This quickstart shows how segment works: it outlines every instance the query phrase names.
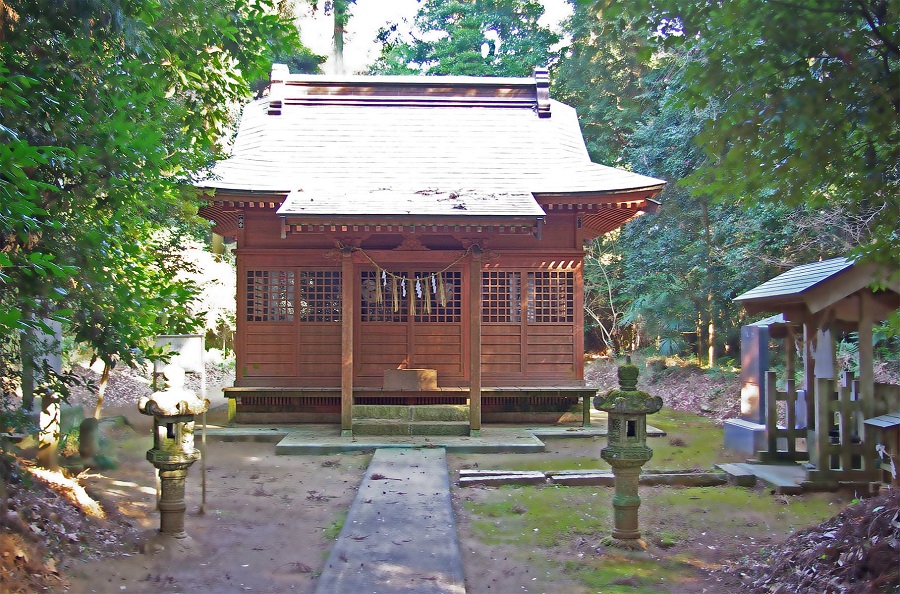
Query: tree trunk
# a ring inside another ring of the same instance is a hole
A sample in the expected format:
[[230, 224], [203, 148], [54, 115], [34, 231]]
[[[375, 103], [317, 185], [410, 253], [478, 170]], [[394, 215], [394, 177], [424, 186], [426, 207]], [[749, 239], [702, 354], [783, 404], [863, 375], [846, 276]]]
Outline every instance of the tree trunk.
[[108, 383], [110, 375], [111, 367], [109, 363], [104, 362], [104, 366], [102, 371], [98, 388], [97, 400], [93, 416], [94, 419], [99, 420], [101, 415], [101, 409], [105, 393]]
[[344, 57], [344, 40], [345, 26], [349, 17], [348, 4], [347, 0], [335, 0], [333, 7], [333, 44], [335, 64], [335, 73], [339, 75], [345, 74]]
[[707, 324], [707, 361], [709, 367], [713, 367], [715, 363], [715, 326], [713, 282], [712, 242], [711, 237], [709, 211], [709, 203], [707, 199], [701, 199], [701, 206], [706, 267], [706, 307], [704, 313]]

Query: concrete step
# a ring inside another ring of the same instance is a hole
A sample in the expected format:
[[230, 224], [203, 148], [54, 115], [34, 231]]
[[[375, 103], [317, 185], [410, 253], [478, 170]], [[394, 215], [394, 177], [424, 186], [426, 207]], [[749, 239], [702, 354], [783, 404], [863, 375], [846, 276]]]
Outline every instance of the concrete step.
[[456, 421], [461, 422], [469, 420], [469, 407], [461, 405], [354, 405], [352, 415], [354, 419], [387, 419], [419, 422], [430, 421], [449, 422]]
[[458, 436], [470, 435], [470, 425], [468, 421], [416, 421], [393, 419], [353, 419], [353, 434], [364, 436]]

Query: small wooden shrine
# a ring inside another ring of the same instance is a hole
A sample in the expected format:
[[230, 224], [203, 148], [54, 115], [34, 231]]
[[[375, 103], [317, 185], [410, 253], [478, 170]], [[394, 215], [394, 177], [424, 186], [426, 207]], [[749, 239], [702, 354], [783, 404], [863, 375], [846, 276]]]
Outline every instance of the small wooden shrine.
[[[761, 461], [805, 461], [809, 483], [858, 484], [884, 480], [883, 470], [890, 467], [890, 458], [875, 451], [878, 444], [888, 443], [887, 455], [900, 456], [900, 451], [889, 451], [896, 446], [896, 431], [900, 426], [890, 419], [900, 420], [900, 386], [875, 383], [874, 378], [873, 327], [900, 307], [900, 286], [895, 274], [873, 265], [859, 265], [846, 258], [837, 258], [796, 267], [737, 297], [749, 313], [780, 312], [769, 323], [771, 337], [783, 339], [786, 365], [784, 390], [779, 390], [775, 371], [767, 371], [763, 393], [765, 400], [766, 450], [757, 453]], [[849, 332], [857, 333], [859, 363], [857, 376], [837, 368], [835, 335]], [[802, 380], [799, 385], [795, 379], [797, 344], [802, 345]], [[877, 283], [884, 288], [870, 288]]]
[[659, 180], [590, 162], [574, 110], [549, 98], [547, 71], [537, 70], [534, 78], [417, 77], [293, 75], [276, 64], [269, 96], [246, 105], [230, 158], [217, 164], [210, 177], [198, 185], [208, 190], [209, 203], [200, 213], [212, 221], [214, 233], [237, 241], [238, 290], [235, 386], [225, 392], [235, 402], [238, 422], [340, 422], [347, 433], [353, 429], [354, 406], [378, 404], [468, 404], [470, 430], [478, 431], [483, 420], [514, 420], [516, 415], [564, 410], [591, 392], [583, 384], [582, 262], [587, 242], [656, 207], [653, 198], [665, 184]]

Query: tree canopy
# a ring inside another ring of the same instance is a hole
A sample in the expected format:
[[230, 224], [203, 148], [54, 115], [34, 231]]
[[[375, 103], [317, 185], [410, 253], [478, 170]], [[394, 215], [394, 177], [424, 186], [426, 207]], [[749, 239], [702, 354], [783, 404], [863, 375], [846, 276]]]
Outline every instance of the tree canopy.
[[544, 11], [541, 3], [534, 0], [424, 0], [421, 4], [410, 32], [402, 32], [397, 24], [381, 29], [377, 40], [383, 45], [380, 56], [370, 72], [384, 74], [412, 74], [490, 76], [531, 76], [535, 67], [551, 65], [557, 59], [553, 48], [559, 41], [559, 36], [538, 22]]
[[0, 337], [15, 342], [18, 331], [50, 315], [72, 324], [74, 336], [106, 362], [129, 357], [170, 324], [191, 322], [186, 305], [194, 290], [173, 276], [172, 261], [160, 256], [158, 236], [163, 229], [190, 230], [196, 210], [191, 185], [195, 175], [214, 160], [231, 125], [233, 105], [250, 96], [248, 82], [267, 73], [274, 53], [288, 54], [300, 47], [294, 26], [279, 15], [270, 0], [100, 0], [84, 2], [74, 0], [0, 1], [0, 259]]
[[719, 2], [662, 0], [643, 0], [627, 3], [602, 0], [596, 4], [600, 18], [623, 26], [642, 14], [647, 41], [661, 52], [678, 46], [694, 48], [702, 58], [688, 65], [684, 75], [685, 87], [678, 100], [688, 108], [710, 111], [697, 138], [708, 159], [687, 181], [711, 195], [748, 204], [762, 200], [817, 207], [839, 204], [864, 222], [869, 233], [853, 254], [900, 269], [900, 236], [896, 223], [900, 216], [900, 72], [900, 5], [886, 0], [829, 1], [785, 0]]

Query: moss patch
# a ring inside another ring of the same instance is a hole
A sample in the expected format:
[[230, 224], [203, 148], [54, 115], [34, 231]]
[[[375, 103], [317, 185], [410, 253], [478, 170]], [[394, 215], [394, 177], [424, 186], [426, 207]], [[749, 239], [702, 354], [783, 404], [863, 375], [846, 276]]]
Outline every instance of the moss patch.
[[[613, 528], [612, 488], [554, 486], [510, 486], [493, 489], [466, 489], [456, 491], [474, 537], [492, 548], [493, 554], [508, 556], [528, 565], [539, 559], [548, 584], [555, 579], [574, 579], [588, 591], [609, 593], [672, 592], [700, 592], [709, 571], [745, 556], [838, 513], [853, 495], [820, 493], [797, 496], [773, 496], [763, 487], [640, 487], [639, 525], [653, 559], [635, 557], [601, 545], [603, 538], [609, 536]], [[644, 468], [648, 470], [712, 469], [718, 463], [740, 461], [744, 458], [724, 449], [722, 429], [703, 416], [666, 409], [649, 418], [650, 424], [667, 432], [665, 437], [648, 439], [655, 456]], [[606, 438], [549, 440], [547, 453], [535, 454], [450, 456], [451, 466], [517, 470], [606, 470], [610, 467], [599, 457]]]

